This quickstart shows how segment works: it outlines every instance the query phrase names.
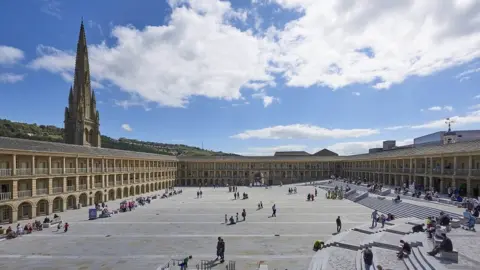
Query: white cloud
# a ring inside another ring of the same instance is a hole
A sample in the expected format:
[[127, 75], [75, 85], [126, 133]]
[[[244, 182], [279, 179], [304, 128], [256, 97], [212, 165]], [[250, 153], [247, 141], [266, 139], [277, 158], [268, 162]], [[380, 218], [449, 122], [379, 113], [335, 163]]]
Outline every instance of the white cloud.
[[[379, 140], [377, 141], [368, 141], [348, 142], [338, 143], [325, 147], [326, 148], [341, 155], [351, 155], [368, 153], [368, 149], [374, 148], [383, 147], [383, 140]], [[413, 144], [413, 139], [404, 139], [406, 140], [396, 141], [396, 146], [401, 146]], [[324, 147], [316, 149], [317, 151], [323, 149]]]
[[24, 74], [3, 73], [0, 73], [0, 82], [3, 83], [15, 83], [23, 80], [25, 76]]
[[60, 2], [59, 2], [55, 0], [43, 0], [43, 4], [41, 8], [41, 11], [44, 13], [54, 17], [60, 20], [62, 19], [60, 7]]
[[[472, 124], [476, 124], [480, 123], [480, 110], [479, 110], [468, 113], [464, 116], [454, 116], [449, 118], [454, 121], [454, 126], [462, 126]], [[419, 125], [414, 125], [410, 127], [413, 129], [446, 129], [446, 126], [445, 119], [441, 119], [432, 121]]]
[[475, 97], [474, 95], [474, 99], [480, 99], [480, 95], [476, 95]]
[[469, 80], [472, 74], [480, 72], [480, 62], [476, 62], [476, 63], [471, 64], [468, 69], [462, 72], [455, 76], [455, 78], [459, 79], [460, 82], [467, 80]]
[[356, 96], [360, 96], [360, 93], [358, 92], [352, 92], [352, 95]]
[[121, 127], [123, 129], [126, 131], [131, 132], [132, 130], [132, 129], [129, 124], [122, 124]]
[[397, 130], [402, 129], [407, 127], [409, 126], [391, 126], [393, 127], [389, 127], [383, 128], [386, 130]]
[[474, 110], [480, 110], [480, 104], [476, 104], [476, 105], [471, 106], [467, 109]]
[[[187, 106], [189, 97], [196, 96], [229, 100], [241, 99], [242, 95], [240, 91], [242, 87], [251, 87], [253, 83], [260, 84], [270, 84], [275, 79], [268, 70], [275, 45], [266, 37], [254, 36], [251, 31], [243, 31], [231, 25], [231, 20], [244, 18], [244, 12], [232, 9], [229, 2], [213, 0], [197, 1], [170, 0], [172, 13], [166, 25], [160, 26], [148, 26], [143, 29], [137, 29], [132, 26], [118, 26], [113, 29], [111, 35], [117, 42], [111, 47], [104, 43], [89, 46], [89, 54], [93, 78], [100, 82], [107, 81], [116, 85], [123, 91], [133, 94], [146, 103], [153, 102], [163, 106], [178, 107]], [[74, 62], [74, 55], [72, 51], [64, 51], [44, 46], [39, 46], [39, 56], [30, 64], [33, 68], [44, 69], [57, 74], [72, 73]], [[189, 6], [181, 5], [189, 1]]]
[[252, 130], [247, 130], [241, 133], [231, 136], [231, 138], [242, 139], [242, 140], [255, 138], [260, 139], [311, 139], [340, 138], [354, 138], [368, 136], [380, 133], [375, 129], [329, 129], [311, 125], [301, 124], [295, 124], [291, 125], [267, 127], [262, 129]]
[[277, 30], [281, 54], [274, 61], [284, 72], [289, 86], [308, 87], [315, 85], [323, 85], [333, 88], [338, 88], [357, 83], [373, 83], [376, 89], [388, 88], [392, 85], [401, 83], [410, 76], [426, 76], [441, 70], [468, 62], [480, 56], [480, 32], [479, 23], [480, 1], [464, 1], [461, 6], [458, 1], [429, 1], [421, 0], [399, 1], [371, 0], [273, 0], [285, 8], [290, 8], [301, 11], [299, 19], [288, 22], [284, 30]]
[[126, 109], [131, 108], [129, 107], [139, 106], [143, 107], [145, 111], [150, 111], [151, 109], [144, 101], [140, 101], [136, 98], [133, 95], [132, 98], [129, 100], [114, 100], [115, 105], [123, 108]]
[[[426, 110], [433, 111], [449, 111], [449, 112], [453, 111], [453, 107], [451, 106], [433, 106], [429, 108]], [[424, 109], [420, 110], [423, 111], [424, 111]]]
[[251, 96], [256, 99], [261, 99], [265, 108], [271, 105], [276, 102], [280, 102], [280, 99], [275, 97], [266, 95], [264, 92], [259, 92], [261, 93], [256, 93]]
[[14, 64], [24, 59], [25, 56], [23, 51], [17, 48], [12, 47], [8, 46], [0, 45], [0, 64], [4, 65], [7, 64]]
[[280, 151], [305, 151], [308, 147], [304, 145], [279, 145], [281, 146], [261, 147], [249, 147], [246, 152], [237, 153], [237, 154], [245, 156], [270, 156], [274, 154], [275, 152]]

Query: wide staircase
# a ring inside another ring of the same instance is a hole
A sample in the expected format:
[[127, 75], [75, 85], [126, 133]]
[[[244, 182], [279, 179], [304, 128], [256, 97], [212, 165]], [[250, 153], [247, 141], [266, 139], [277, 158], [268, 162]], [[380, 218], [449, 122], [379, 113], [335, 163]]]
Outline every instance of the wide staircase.
[[[365, 248], [371, 248], [373, 255], [373, 270], [380, 264], [384, 269], [403, 270], [437, 270], [456, 269], [449, 267], [436, 257], [428, 256], [427, 252], [433, 249], [433, 243], [431, 239], [427, 239], [426, 233], [412, 233], [412, 226], [423, 223], [422, 220], [414, 218], [401, 218], [393, 221], [384, 227], [370, 228], [370, 224], [366, 224], [337, 234], [325, 243], [325, 247], [314, 255], [310, 264], [309, 270], [342, 270], [347, 269], [364, 270], [363, 255]], [[396, 254], [399, 250], [400, 240], [410, 243], [412, 247], [412, 253], [403, 259], [398, 259]]]

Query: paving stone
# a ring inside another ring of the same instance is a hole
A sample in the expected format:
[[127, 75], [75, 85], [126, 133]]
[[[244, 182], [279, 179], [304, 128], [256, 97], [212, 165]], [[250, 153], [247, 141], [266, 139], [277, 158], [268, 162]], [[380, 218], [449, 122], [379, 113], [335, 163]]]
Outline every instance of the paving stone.
[[[314, 253], [312, 247], [315, 240], [328, 240], [336, 230], [335, 219], [339, 214], [342, 218], [342, 231], [362, 224], [367, 221], [371, 210], [347, 200], [326, 200], [321, 190], [315, 202], [306, 202], [306, 195], [315, 191], [313, 186], [297, 186], [298, 194], [286, 195], [288, 186], [268, 188], [239, 188], [239, 193], [248, 192], [250, 200], [232, 200], [234, 195], [225, 188], [203, 188], [204, 198], [196, 199], [196, 188], [185, 188], [183, 194], [167, 199], [155, 200], [145, 207], [140, 207], [131, 212], [117, 214], [110, 218], [88, 221], [88, 208], [62, 214], [62, 218], [71, 224], [69, 233], [57, 232], [53, 228], [15, 239], [0, 242], [0, 269], [156, 269], [172, 258], [180, 259], [188, 255], [193, 255], [193, 266], [201, 260], [214, 259], [217, 236], [223, 237], [226, 242], [226, 260], [234, 260], [238, 269], [253, 270], [259, 261], [264, 261], [269, 265], [269, 269], [307, 269]], [[241, 213], [242, 209], [247, 210], [247, 220], [231, 226], [223, 224], [226, 212], [229, 216]], [[277, 218], [269, 218], [273, 202], [277, 207]], [[264, 209], [256, 211], [258, 201], [263, 201]], [[117, 203], [109, 203], [111, 208], [118, 207]]]

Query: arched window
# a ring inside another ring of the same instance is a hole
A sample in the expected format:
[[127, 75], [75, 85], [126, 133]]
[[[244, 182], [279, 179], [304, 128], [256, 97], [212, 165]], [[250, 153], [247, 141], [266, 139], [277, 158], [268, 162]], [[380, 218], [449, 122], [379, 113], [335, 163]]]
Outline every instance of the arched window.
[[89, 142], [92, 143], [93, 141], [93, 130], [90, 130], [89, 134], [88, 138], [89, 136]]
[[88, 142], [90, 142], [89, 137], [89, 132], [87, 128], [85, 128], [84, 133], [85, 131], [85, 135], [83, 136], [85, 136], [85, 140]]

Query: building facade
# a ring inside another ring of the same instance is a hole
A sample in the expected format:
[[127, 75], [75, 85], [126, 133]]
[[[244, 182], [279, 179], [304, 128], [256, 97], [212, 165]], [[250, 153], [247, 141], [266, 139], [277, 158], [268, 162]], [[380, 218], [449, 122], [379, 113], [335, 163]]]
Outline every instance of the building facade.
[[287, 184], [326, 179], [333, 175], [367, 180], [385, 185], [398, 186], [413, 184], [434, 188], [444, 194], [448, 187], [458, 187], [461, 194], [478, 196], [480, 181], [480, 140], [452, 141], [446, 144], [424, 145], [400, 148], [388, 146], [368, 154], [349, 156], [339, 156], [325, 149], [312, 155], [305, 153], [281, 153], [274, 156], [255, 157], [241, 156], [179, 157], [101, 148], [99, 113], [96, 109], [95, 95], [91, 88], [85, 31], [82, 22], [77, 50], [74, 84], [70, 90], [68, 107], [65, 111], [65, 143], [57, 143], [0, 137], [0, 223], [12, 223], [25, 219], [30, 219], [72, 209], [77, 209], [98, 203], [127, 198], [175, 186], [237, 185], [266, 184], [270, 185]]

